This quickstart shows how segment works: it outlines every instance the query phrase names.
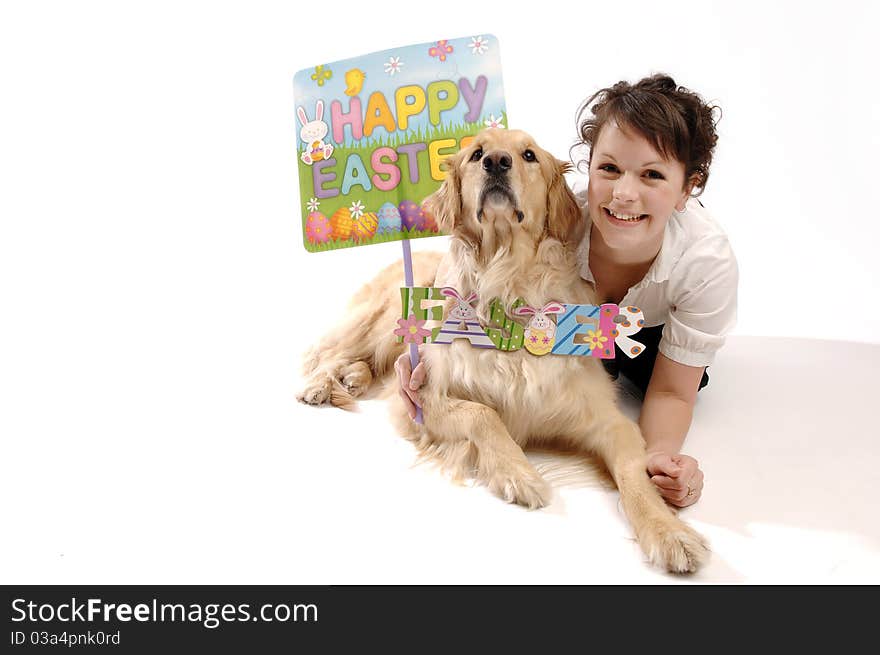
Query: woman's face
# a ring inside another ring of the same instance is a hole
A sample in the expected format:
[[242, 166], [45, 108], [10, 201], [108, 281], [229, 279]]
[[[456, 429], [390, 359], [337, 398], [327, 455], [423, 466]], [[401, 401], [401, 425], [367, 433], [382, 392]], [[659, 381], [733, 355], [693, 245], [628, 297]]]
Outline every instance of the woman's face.
[[634, 254], [653, 249], [652, 257], [661, 247], [666, 224], [674, 209], [683, 210], [691, 188], [685, 188], [685, 166], [677, 160], [663, 158], [645, 138], [630, 128], [621, 129], [615, 122], [610, 122], [602, 128], [592, 149], [589, 173], [588, 203], [591, 220], [606, 245], [614, 250], [632, 250]]

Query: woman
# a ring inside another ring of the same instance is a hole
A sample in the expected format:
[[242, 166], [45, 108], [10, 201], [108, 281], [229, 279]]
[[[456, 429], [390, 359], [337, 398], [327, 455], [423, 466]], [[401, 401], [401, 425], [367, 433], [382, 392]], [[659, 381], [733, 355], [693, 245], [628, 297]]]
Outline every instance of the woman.
[[[639, 421], [648, 449], [647, 471], [667, 502], [678, 507], [690, 506], [700, 498], [705, 478], [695, 459], [680, 452], [690, 425], [697, 392], [709, 382], [706, 370], [735, 322], [738, 275], [737, 264], [727, 237], [696, 197], [705, 189], [716, 140], [714, 108], [666, 75], [654, 75], [633, 85], [622, 81], [591, 96], [578, 111], [579, 145], [589, 148], [588, 179], [577, 182], [573, 189], [583, 209], [587, 227], [578, 255], [581, 277], [593, 284], [601, 302], [638, 306], [645, 314], [646, 326], [635, 336], [647, 349], [633, 361], [620, 353], [606, 367], [612, 375], [623, 374], [645, 395]], [[411, 371], [408, 355], [404, 354], [395, 363], [403, 395], [414, 417], [419, 388], [426, 378], [423, 365]]]

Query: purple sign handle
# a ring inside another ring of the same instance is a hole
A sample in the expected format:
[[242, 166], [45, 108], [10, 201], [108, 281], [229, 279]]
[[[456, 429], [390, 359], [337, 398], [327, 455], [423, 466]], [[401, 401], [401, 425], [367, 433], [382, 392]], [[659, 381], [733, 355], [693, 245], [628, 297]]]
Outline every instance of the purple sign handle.
[[[410, 242], [408, 238], [401, 240], [403, 251], [405, 285], [410, 288], [414, 287], [412, 260]], [[414, 343], [409, 343], [409, 350], [411, 366], [411, 371], [415, 369], [419, 361], [418, 346]], [[416, 415], [414, 421], [419, 424], [423, 424], [422, 407], [416, 406]]]

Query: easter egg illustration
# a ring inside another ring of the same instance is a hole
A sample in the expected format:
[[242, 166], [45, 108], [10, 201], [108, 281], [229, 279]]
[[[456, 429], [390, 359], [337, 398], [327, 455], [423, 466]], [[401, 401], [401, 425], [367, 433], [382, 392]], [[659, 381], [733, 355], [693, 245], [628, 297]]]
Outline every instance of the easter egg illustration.
[[404, 229], [409, 230], [420, 230], [424, 229], [424, 213], [419, 205], [409, 200], [404, 200], [399, 206], [401, 221]]
[[421, 229], [439, 233], [439, 228], [434, 217], [427, 208], [423, 202], [421, 208], [424, 217], [423, 222], [423, 226]]
[[330, 223], [322, 213], [316, 211], [309, 213], [306, 224], [306, 235], [309, 242], [315, 244], [327, 243], [331, 238], [331, 227]]
[[323, 145], [321, 141], [314, 141], [310, 147], [310, 154], [313, 162], [320, 161], [324, 159], [324, 150]]
[[402, 223], [400, 214], [396, 206], [390, 202], [385, 202], [379, 209], [377, 213], [378, 223], [376, 234], [384, 234], [396, 232], [400, 232]]
[[375, 235], [378, 227], [378, 218], [376, 213], [366, 212], [354, 221], [352, 235], [355, 240], [364, 240], [369, 239]]
[[352, 234], [353, 222], [349, 208], [342, 207], [333, 214], [330, 219], [330, 223], [332, 231], [332, 238], [335, 240], [345, 240], [350, 238]]

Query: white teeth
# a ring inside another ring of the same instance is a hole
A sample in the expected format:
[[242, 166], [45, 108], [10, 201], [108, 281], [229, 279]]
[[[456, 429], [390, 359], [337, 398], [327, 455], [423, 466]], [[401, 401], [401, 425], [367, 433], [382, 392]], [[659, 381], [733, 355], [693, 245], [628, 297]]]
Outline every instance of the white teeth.
[[606, 208], [609, 213], [617, 219], [632, 222], [634, 222], [640, 219], [641, 215], [625, 215], [616, 213], [610, 209]]

